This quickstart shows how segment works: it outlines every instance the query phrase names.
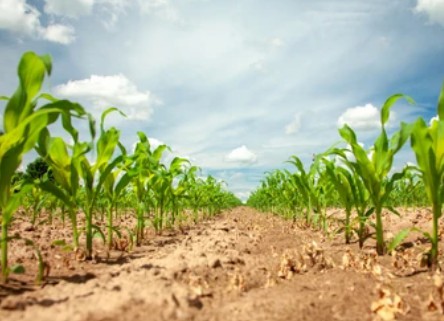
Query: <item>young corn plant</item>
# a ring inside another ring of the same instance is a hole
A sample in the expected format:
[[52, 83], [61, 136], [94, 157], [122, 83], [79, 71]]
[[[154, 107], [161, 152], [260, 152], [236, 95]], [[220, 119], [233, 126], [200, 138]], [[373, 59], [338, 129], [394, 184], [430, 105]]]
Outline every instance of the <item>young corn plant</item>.
[[[369, 217], [374, 213], [374, 207], [370, 207], [370, 196], [364, 184], [360, 175], [356, 173], [353, 166], [349, 166], [348, 161], [347, 153], [351, 151], [347, 149], [340, 149], [334, 148], [327, 151], [325, 155], [331, 155], [335, 157], [335, 161], [329, 161], [333, 164], [327, 164], [327, 169], [333, 177], [332, 180], [336, 187], [337, 192], [346, 210], [345, 227], [345, 232], [346, 244], [350, 237], [353, 230], [352, 226], [356, 223], [357, 219], [358, 226], [355, 231], [358, 236], [359, 248], [362, 249], [365, 241], [368, 237], [367, 228], [367, 224]], [[357, 215], [356, 219], [351, 219], [351, 214], [353, 207]]]
[[[401, 122], [401, 129], [398, 131], [389, 139], [385, 126], [389, 118], [391, 108], [399, 98], [405, 98], [408, 102], [413, 103], [412, 99], [401, 94], [397, 94], [387, 99], [382, 108], [380, 117], [381, 131], [372, 148], [373, 153], [371, 157], [367, 156], [367, 151], [359, 144], [355, 133], [348, 125], [344, 125], [339, 131], [342, 138], [350, 145], [351, 151], [356, 159], [355, 161], [347, 160], [347, 164], [362, 180], [369, 194], [375, 209], [376, 221], [375, 228], [377, 245], [376, 247], [378, 255], [383, 255], [386, 250], [386, 246], [384, 242], [384, 233], [382, 219], [382, 209], [387, 206], [387, 201], [395, 182], [403, 177], [403, 173], [397, 173], [388, 178], [388, 176], [393, 164], [394, 156], [402, 147], [410, 136], [412, 126]], [[395, 212], [391, 207], [389, 209]]]
[[150, 193], [152, 193], [151, 186], [152, 179], [155, 171], [162, 167], [160, 162], [164, 151], [168, 149], [168, 146], [164, 145], [160, 145], [153, 151], [151, 150], [151, 146], [148, 139], [144, 133], [138, 131], [139, 141], [137, 144], [133, 155], [131, 156], [133, 160], [133, 167], [131, 168], [133, 180], [133, 186], [135, 190], [137, 200], [136, 219], [137, 217], [136, 234], [136, 245], [140, 245], [144, 237], [145, 223], [145, 214], [149, 209], [150, 207], [154, 207], [152, 203], [153, 203]]
[[281, 179], [283, 179], [282, 186], [282, 191], [279, 195], [282, 206], [283, 217], [290, 218], [295, 222], [297, 218], [297, 215], [301, 207], [301, 201], [299, 198], [297, 187], [293, 183], [291, 179], [291, 173], [287, 170], [285, 170], [285, 176]]
[[314, 172], [314, 167], [312, 166], [310, 167], [310, 171], [308, 172], [305, 171], [302, 161], [296, 156], [292, 156], [289, 162], [295, 166], [299, 170], [291, 176], [291, 180], [294, 185], [298, 191], [303, 201], [305, 209], [305, 220], [308, 227], [311, 223], [312, 219], [312, 212], [313, 204], [312, 195], [311, 191], [314, 189], [312, 185], [312, 181], [310, 178]]
[[187, 172], [187, 168], [191, 167], [191, 163], [186, 159], [178, 157], [175, 157], [171, 162], [168, 170], [169, 174], [172, 179], [170, 183], [169, 190], [169, 200], [170, 214], [169, 219], [167, 222], [169, 227], [172, 228], [174, 225], [179, 214], [180, 202], [181, 198], [185, 197], [186, 191], [186, 185], [184, 181], [186, 177]]
[[[119, 234], [116, 226], [114, 226], [113, 219], [113, 208], [115, 213], [117, 213], [117, 205], [118, 201], [128, 186], [131, 182], [133, 172], [127, 170], [131, 165], [131, 159], [124, 157], [120, 166], [120, 168], [115, 168], [106, 178], [103, 184], [104, 192], [104, 198], [107, 202], [105, 203], [106, 208], [107, 220], [107, 244], [109, 249], [111, 249], [113, 245], [113, 234], [115, 233]], [[127, 154], [122, 147], [123, 155]]]
[[[20, 165], [24, 155], [34, 148], [43, 130], [56, 121], [61, 114], [64, 125], [74, 114], [80, 116], [84, 114], [84, 110], [78, 105], [65, 100], [55, 101], [48, 95], [39, 95], [45, 76], [51, 73], [51, 60], [49, 56], [39, 56], [32, 52], [27, 52], [22, 57], [18, 65], [19, 86], [11, 97], [0, 97], [7, 102], [3, 117], [4, 134], [0, 136], [0, 201], [2, 230], [1, 235], [1, 266], [2, 278], [5, 282], [9, 274], [8, 263], [8, 227], [26, 189], [22, 188], [19, 193], [12, 193], [12, 177]], [[37, 104], [41, 98], [50, 99], [49, 103], [38, 108]]]
[[[80, 202], [79, 197], [81, 188], [80, 185], [79, 161], [84, 155], [90, 151], [90, 144], [78, 142], [77, 133], [73, 132], [74, 145], [69, 147], [61, 137], [50, 137], [49, 132], [45, 131], [43, 134], [36, 149], [39, 153], [51, 167], [54, 175], [54, 181], [48, 180], [41, 181], [39, 185], [41, 189], [53, 195], [63, 203], [62, 208], [62, 218], [64, 221], [65, 210], [66, 208], [70, 220], [73, 233], [73, 249], [79, 249], [79, 236], [77, 218], [77, 209]], [[73, 150], [70, 155], [69, 149]]]
[[[77, 164], [80, 176], [83, 180], [85, 195], [85, 202], [83, 202], [83, 208], [85, 215], [86, 222], [85, 226], [86, 242], [86, 259], [92, 259], [93, 247], [93, 239], [94, 233], [98, 233], [105, 243], [105, 237], [99, 226], [93, 224], [93, 211], [95, 207], [95, 203], [102, 191], [105, 182], [112, 172], [124, 159], [123, 155], [112, 158], [119, 145], [120, 131], [113, 127], [105, 130], [104, 125], [104, 120], [109, 113], [117, 111], [123, 115], [117, 108], [109, 108], [103, 112], [101, 118], [100, 131], [100, 135], [97, 141], [95, 150], [96, 154], [96, 159], [94, 163], [91, 163], [86, 154], [83, 154]], [[95, 136], [95, 130], [91, 131], [93, 141]], [[90, 128], [95, 127], [91, 123]]]
[[327, 199], [326, 198], [329, 193], [331, 186], [326, 178], [325, 170], [321, 168], [320, 163], [321, 157], [323, 155], [317, 155], [314, 159], [307, 173], [302, 162], [297, 156], [292, 156], [288, 162], [294, 165], [299, 170], [291, 176], [293, 182], [302, 197], [304, 201], [306, 210], [305, 215], [306, 225], [320, 225], [325, 231], [327, 227], [325, 208]]
[[444, 84], [439, 97], [437, 110], [438, 118], [431, 121], [429, 126], [421, 117], [414, 124], [411, 139], [411, 145], [415, 154], [420, 173], [428, 199], [432, 206], [433, 220], [432, 234], [423, 233], [431, 242], [431, 249], [429, 255], [429, 264], [435, 269], [438, 264], [438, 257], [439, 251], [438, 247], [439, 235], [439, 219], [442, 214], [442, 204], [444, 200]]
[[194, 223], [197, 224], [199, 220], [199, 210], [203, 207], [204, 193], [204, 189], [203, 187], [205, 183], [203, 179], [196, 177], [195, 172], [197, 168], [192, 171], [188, 177], [187, 185], [188, 185], [187, 189], [188, 201], [192, 210], [193, 218]]
[[322, 158], [322, 160], [326, 166], [326, 172], [331, 180], [339, 196], [340, 201], [345, 208], [345, 234], [345, 243], [348, 244], [350, 243], [352, 234], [351, 219], [351, 215], [353, 206], [355, 205], [354, 184], [355, 183], [351, 172], [344, 168], [339, 166], [335, 166], [334, 161], [331, 161], [326, 158]]
[[192, 167], [187, 168], [184, 174], [183, 179], [180, 184], [185, 189], [185, 194], [183, 197], [185, 202], [184, 207], [188, 206], [191, 208], [193, 219], [196, 224], [199, 219], [199, 214], [200, 202], [202, 195], [202, 189], [199, 187], [203, 184], [203, 180], [197, 178], [196, 174], [199, 168], [195, 166], [190, 166]]

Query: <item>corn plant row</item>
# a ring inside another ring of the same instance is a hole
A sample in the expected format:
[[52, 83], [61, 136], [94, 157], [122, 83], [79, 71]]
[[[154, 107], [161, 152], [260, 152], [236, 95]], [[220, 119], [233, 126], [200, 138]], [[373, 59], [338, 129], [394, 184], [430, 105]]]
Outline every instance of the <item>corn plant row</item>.
[[[369, 150], [363, 148], [352, 128], [346, 125], [338, 130], [346, 148], [333, 147], [321, 154], [316, 155], [307, 170], [298, 156], [293, 156], [287, 161], [295, 167], [295, 171], [277, 170], [268, 173], [257, 190], [250, 197], [247, 204], [263, 211], [269, 211], [295, 219], [303, 219], [307, 225], [315, 226], [327, 230], [328, 220], [326, 212], [327, 207], [344, 207], [345, 215], [342, 222], [346, 244], [350, 242], [354, 230], [358, 236], [361, 249], [367, 237], [368, 226], [374, 227], [376, 236], [376, 249], [378, 254], [382, 255], [398, 246], [411, 230], [419, 230], [414, 228], [403, 230], [388, 244], [384, 238], [382, 212], [384, 208], [397, 215], [396, 206], [431, 206], [433, 214], [432, 232], [420, 231], [431, 243], [431, 248], [428, 254], [428, 263], [434, 269], [438, 262], [439, 219], [442, 214], [442, 204], [444, 200], [444, 85], [438, 99], [437, 116], [428, 124], [421, 116], [413, 123], [402, 122], [390, 138], [386, 129], [392, 106], [400, 99], [404, 99], [413, 104], [413, 99], [401, 94], [393, 95], [386, 100], [380, 111], [380, 133]], [[401, 171], [393, 172], [393, 165], [396, 153], [409, 141], [416, 158], [416, 164], [406, 165]]]
[[[50, 75], [52, 66], [50, 57], [28, 52], [22, 56], [18, 67], [19, 85], [13, 96], [0, 98], [6, 102], [3, 118], [4, 133], [0, 136], [0, 150], [1, 268], [2, 278], [5, 282], [10, 272], [24, 271], [22, 266], [8, 266], [8, 244], [13, 238], [8, 235], [8, 229], [20, 205], [32, 211], [30, 222], [35, 225], [42, 209], [46, 207], [50, 213], [47, 219], [51, 224], [53, 215], [59, 208], [63, 221], [67, 217], [71, 222], [73, 238], [72, 243], [73, 251], [80, 247], [79, 236], [84, 232], [86, 239], [86, 258], [91, 259], [93, 255], [93, 237], [99, 235], [109, 247], [113, 247], [113, 236], [121, 234], [121, 228], [114, 223], [119, 211], [134, 208], [137, 223], [134, 229], [127, 229], [128, 235], [134, 236], [136, 245], [141, 245], [148, 223], [158, 232], [182, 222], [188, 218], [186, 213], [192, 213], [191, 219], [195, 221], [215, 215], [223, 209], [235, 206], [241, 203], [233, 194], [225, 190], [222, 183], [210, 176], [205, 178], [199, 177], [199, 169], [191, 164], [187, 159], [176, 157], [168, 164], [163, 163], [164, 153], [170, 149], [166, 144], [153, 148], [144, 132], [138, 132], [139, 140], [133, 152], [128, 152], [120, 141], [120, 132], [117, 128], [104, 126], [107, 116], [112, 113], [124, 114], [116, 108], [112, 107], [103, 112], [97, 129], [96, 121], [80, 104], [66, 100], [61, 100], [40, 91], [45, 77]], [[47, 166], [48, 171], [42, 175], [24, 175], [17, 172], [24, 155], [34, 149], [40, 157], [39, 161]], [[53, 136], [48, 126], [58, 122], [69, 137], [69, 144], [64, 138]], [[90, 137], [89, 141], [82, 141], [74, 123], [83, 122], [88, 125]], [[84, 229], [79, 229], [78, 212], [83, 212]], [[106, 218], [106, 230], [102, 230], [97, 222]]]

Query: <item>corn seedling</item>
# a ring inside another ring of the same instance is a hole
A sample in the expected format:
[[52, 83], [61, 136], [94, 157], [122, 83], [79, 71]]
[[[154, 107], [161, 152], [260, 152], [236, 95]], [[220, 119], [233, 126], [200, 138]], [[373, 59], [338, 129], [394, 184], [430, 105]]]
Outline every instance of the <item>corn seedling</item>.
[[379, 255], [385, 254], [385, 248], [382, 217], [382, 210], [385, 206], [395, 182], [403, 177], [403, 173], [397, 173], [388, 178], [393, 163], [394, 157], [408, 139], [411, 132], [411, 126], [404, 123], [401, 124], [401, 129], [394, 134], [389, 141], [385, 126], [389, 119], [390, 109], [398, 99], [405, 97], [409, 102], [413, 102], [411, 98], [398, 94], [387, 99], [382, 108], [380, 120], [381, 126], [381, 132], [374, 144], [372, 150], [373, 152], [370, 158], [367, 152], [359, 143], [355, 133], [347, 124], [339, 130], [341, 136], [351, 147], [351, 151], [356, 159], [355, 161], [347, 160], [347, 165], [352, 168], [357, 175], [359, 175], [369, 193], [375, 209], [376, 221], [375, 225], [377, 245], [377, 251]]
[[423, 118], [419, 118], [414, 124], [411, 139], [411, 145], [415, 154], [421, 178], [423, 182], [428, 199], [432, 206], [433, 220], [432, 234], [424, 233], [425, 236], [430, 240], [432, 245], [429, 258], [429, 264], [436, 267], [438, 263], [439, 219], [442, 214], [442, 205], [444, 198], [444, 84], [439, 97], [437, 110], [438, 118], [432, 121], [428, 127]]
[[[39, 56], [31, 52], [27, 52], [22, 57], [18, 66], [19, 86], [13, 95], [9, 98], [3, 97], [7, 102], [3, 117], [4, 123], [4, 133], [0, 138], [0, 205], [2, 213], [1, 254], [1, 267], [3, 280], [6, 281], [9, 272], [8, 267], [8, 227], [15, 211], [20, 204], [25, 189], [15, 194], [11, 194], [12, 177], [20, 165], [24, 155], [33, 149], [43, 130], [53, 123], [62, 115], [63, 124], [66, 129], [73, 113], [80, 115], [84, 114], [83, 109], [78, 105], [62, 100], [56, 101], [46, 94], [39, 95], [44, 78], [51, 73], [51, 60], [49, 56]], [[39, 100], [49, 98], [49, 103], [37, 108]]]

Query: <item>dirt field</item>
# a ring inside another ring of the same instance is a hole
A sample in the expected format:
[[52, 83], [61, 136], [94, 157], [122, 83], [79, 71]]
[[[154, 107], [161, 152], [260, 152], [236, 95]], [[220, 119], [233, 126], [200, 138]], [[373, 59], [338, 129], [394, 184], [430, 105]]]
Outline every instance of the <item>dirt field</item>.
[[[48, 245], [41, 245], [50, 269], [46, 284], [42, 288], [30, 285], [36, 271], [32, 250], [12, 245], [11, 250], [11, 262], [23, 262], [28, 269], [25, 276], [13, 276], [8, 284], [0, 287], [0, 320], [224, 320], [444, 320], [442, 309], [444, 305], [441, 274], [433, 274], [421, 265], [421, 254], [430, 246], [418, 235], [412, 234], [395, 255], [379, 258], [374, 253], [374, 243], [369, 239], [363, 251], [359, 251], [357, 242], [345, 246], [342, 235], [327, 237], [275, 216], [259, 213], [250, 208], [242, 207], [224, 213], [213, 220], [175, 232], [166, 232], [159, 236], [151, 235], [145, 245], [129, 253], [116, 251], [110, 253], [98, 252], [93, 262], [82, 262], [81, 253], [69, 254], [50, 244], [49, 240], [64, 236], [69, 239], [70, 232], [57, 227], [32, 228], [18, 224], [15, 228], [27, 231], [29, 237], [37, 238]], [[403, 221], [394, 216], [386, 217], [387, 235], [406, 226], [430, 227], [430, 213], [426, 210], [404, 210]]]

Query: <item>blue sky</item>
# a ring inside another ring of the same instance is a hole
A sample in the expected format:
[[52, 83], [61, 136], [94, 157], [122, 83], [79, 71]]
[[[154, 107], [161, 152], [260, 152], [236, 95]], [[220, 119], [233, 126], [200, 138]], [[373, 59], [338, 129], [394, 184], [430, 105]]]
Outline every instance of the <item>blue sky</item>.
[[[129, 116], [126, 120], [115, 116], [110, 122], [122, 130], [122, 141], [130, 148], [137, 140], [136, 131], [143, 131], [156, 142], [163, 142], [171, 146], [174, 154], [186, 157], [212, 175], [227, 182], [230, 190], [245, 199], [266, 171], [284, 166], [289, 156], [295, 154], [308, 162], [313, 154], [321, 152], [339, 140], [338, 126], [346, 122], [356, 129], [360, 140], [368, 147], [378, 132], [378, 109], [389, 95], [400, 92], [410, 95], [417, 101], [415, 107], [400, 102], [395, 108], [390, 125], [394, 130], [400, 121], [411, 121], [420, 116], [429, 119], [436, 114], [436, 102], [444, 76], [444, 0], [319, 0], [313, 1], [291, 0], [69, 0], [0, 0], [0, 94], [11, 94], [17, 83], [15, 71], [19, 56], [26, 50], [52, 54], [54, 66], [53, 73], [44, 89], [58, 96], [81, 102], [88, 110], [97, 115], [106, 107], [112, 105], [119, 107]], [[405, 162], [415, 160], [406, 148], [397, 157], [396, 166], [401, 167]]]

